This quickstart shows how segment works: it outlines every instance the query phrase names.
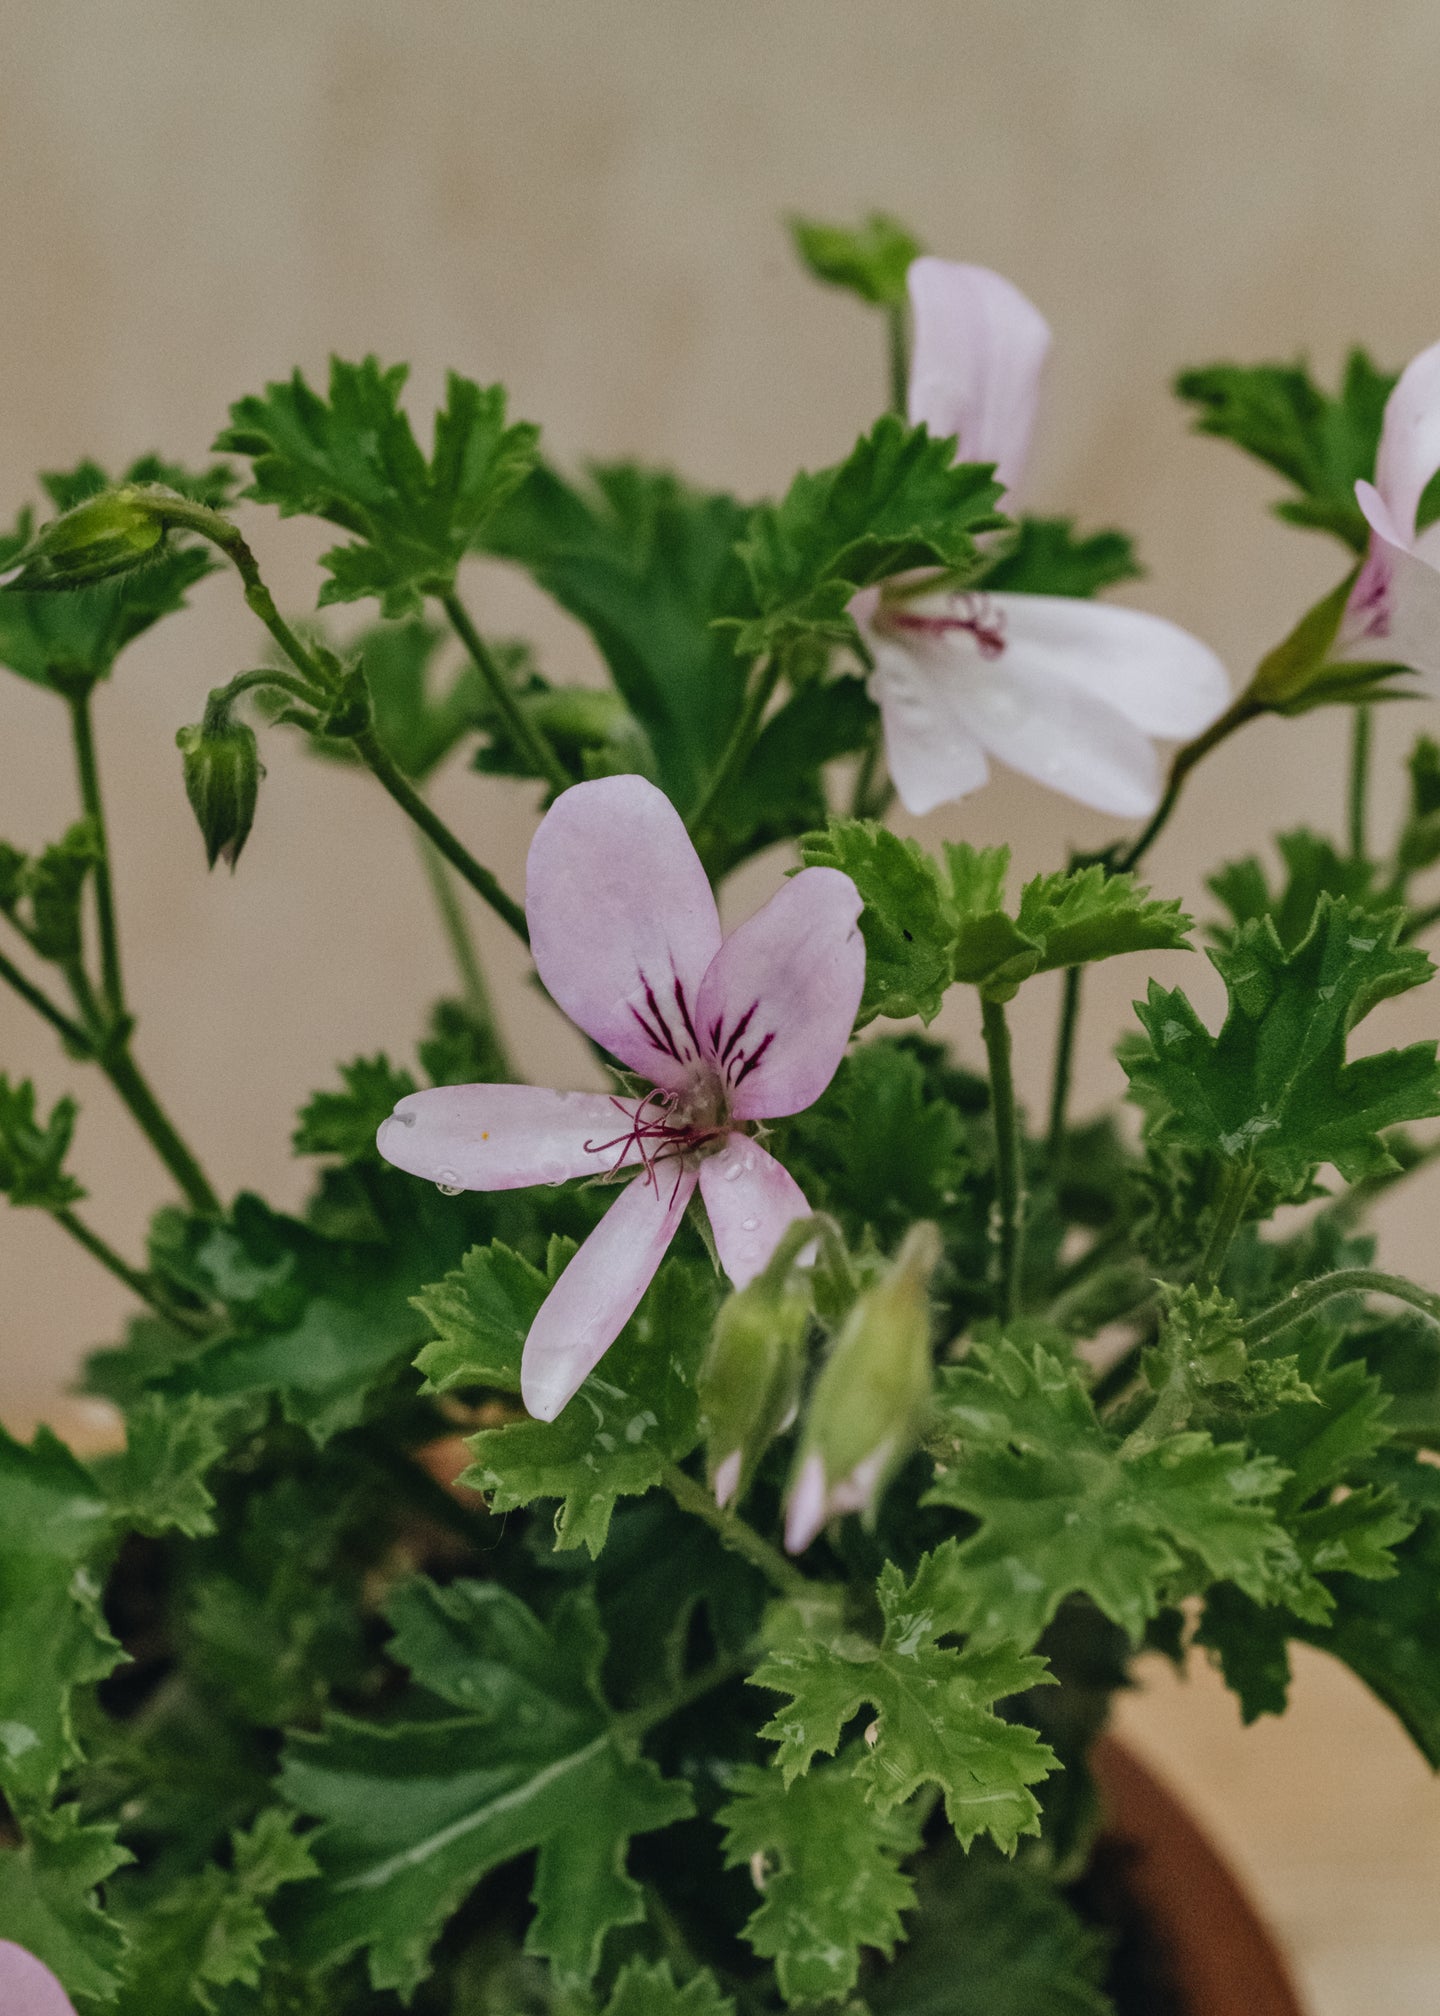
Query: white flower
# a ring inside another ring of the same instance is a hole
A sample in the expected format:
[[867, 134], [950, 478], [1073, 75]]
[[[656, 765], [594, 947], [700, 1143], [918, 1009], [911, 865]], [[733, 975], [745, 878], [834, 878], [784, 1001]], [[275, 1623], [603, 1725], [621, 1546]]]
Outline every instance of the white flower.
[[1373, 482], [1356, 482], [1356, 495], [1372, 532], [1369, 551], [1348, 602], [1334, 656], [1343, 661], [1392, 661], [1424, 675], [1435, 691], [1440, 692], [1440, 523], [1416, 533], [1419, 500], [1440, 465], [1440, 347], [1439, 343], [1418, 354], [1401, 374], [1386, 404]]

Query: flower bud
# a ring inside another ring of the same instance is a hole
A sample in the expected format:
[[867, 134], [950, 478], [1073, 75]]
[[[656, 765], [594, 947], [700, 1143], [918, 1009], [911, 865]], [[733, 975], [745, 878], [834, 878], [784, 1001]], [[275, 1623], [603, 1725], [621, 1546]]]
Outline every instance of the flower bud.
[[718, 1504], [725, 1507], [743, 1495], [765, 1450], [793, 1419], [800, 1391], [806, 1334], [812, 1307], [808, 1282], [797, 1279], [789, 1267], [778, 1284], [767, 1272], [727, 1299], [720, 1309], [697, 1383], [707, 1437], [707, 1475]]
[[828, 1521], [846, 1512], [861, 1512], [870, 1520], [885, 1484], [915, 1446], [921, 1432], [933, 1380], [928, 1285], [941, 1251], [937, 1228], [923, 1221], [910, 1229], [890, 1269], [854, 1303], [814, 1388], [787, 1504], [785, 1545], [792, 1554], [804, 1550]]
[[160, 486], [125, 485], [88, 498], [41, 529], [14, 564], [19, 570], [4, 583], [9, 588], [28, 591], [78, 588], [124, 574], [154, 558], [168, 527], [164, 504], [171, 494]]
[[201, 829], [210, 868], [222, 857], [233, 870], [253, 823], [262, 769], [255, 732], [223, 711], [214, 717], [208, 712], [202, 725], [180, 728], [175, 741], [183, 753], [185, 789]]

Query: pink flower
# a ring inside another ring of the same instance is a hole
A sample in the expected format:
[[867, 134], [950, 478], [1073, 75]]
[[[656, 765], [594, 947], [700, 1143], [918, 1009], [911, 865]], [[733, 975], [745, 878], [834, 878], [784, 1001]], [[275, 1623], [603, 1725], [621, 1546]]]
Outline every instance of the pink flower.
[[849, 1040], [863, 985], [865, 951], [857, 927], [861, 901], [849, 877], [832, 869], [804, 869], [723, 942], [713, 892], [678, 814], [660, 791], [638, 776], [621, 776], [576, 785], [558, 797], [537, 830], [528, 858], [526, 904], [536, 967], [554, 1000], [591, 1038], [654, 1088], [639, 1097], [554, 1091], [511, 1084], [429, 1089], [404, 1098], [378, 1132], [379, 1151], [396, 1166], [448, 1188], [494, 1190], [637, 1171], [558, 1280], [531, 1327], [523, 1353], [520, 1391], [532, 1416], [554, 1419], [634, 1313], [699, 1186], [722, 1266], [738, 1288], [762, 1271], [787, 1226], [810, 1210], [797, 1184], [755, 1138], [755, 1123], [800, 1111], [829, 1084]]
[[1373, 483], [1356, 482], [1356, 495], [1371, 530], [1370, 549], [1347, 605], [1335, 657], [1347, 661], [1389, 661], [1406, 665], [1436, 683], [1440, 678], [1440, 524], [1417, 534], [1416, 517], [1421, 496], [1440, 464], [1440, 347], [1438, 343], [1417, 355], [1402, 373], [1386, 403]]
[[55, 1975], [26, 1949], [8, 1940], [0, 1939], [0, 2011], [5, 2016], [75, 2016], [73, 2005]]
[[[1094, 808], [1124, 816], [1145, 816], [1157, 804], [1162, 780], [1152, 737], [1188, 739], [1206, 728], [1228, 704], [1224, 667], [1209, 648], [1164, 618], [1086, 600], [1019, 593], [915, 594], [903, 588], [861, 597], [855, 611], [875, 660], [869, 689], [882, 714], [889, 767], [901, 800], [915, 814], [964, 795], [987, 781], [989, 756]], [[985, 269], [923, 257], [908, 269], [915, 337], [909, 387], [909, 420], [942, 435], [957, 434], [960, 459], [996, 463], [998, 479], [1013, 493], [1024, 471], [1051, 331], [1037, 310], [1009, 281]]]

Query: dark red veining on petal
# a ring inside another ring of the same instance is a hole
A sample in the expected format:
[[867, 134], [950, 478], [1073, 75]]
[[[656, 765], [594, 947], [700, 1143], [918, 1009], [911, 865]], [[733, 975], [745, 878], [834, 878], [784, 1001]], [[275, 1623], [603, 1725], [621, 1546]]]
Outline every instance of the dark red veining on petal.
[[1391, 632], [1393, 569], [1383, 554], [1372, 547], [1350, 597], [1349, 612], [1360, 624], [1359, 635], [1364, 638], [1385, 639]]
[[949, 598], [955, 614], [940, 616], [913, 611], [902, 604], [886, 607], [882, 620], [887, 626], [924, 635], [941, 636], [960, 631], [972, 636], [982, 658], [995, 659], [1002, 655], [1006, 647], [1005, 616], [985, 593], [973, 591]]
[[727, 1092], [732, 1092], [756, 1069], [774, 1041], [776, 1032], [772, 1029], [747, 1047], [742, 1040], [746, 1037], [761, 1006], [757, 998], [739, 1015], [722, 1044], [723, 1016], [715, 1021], [709, 1032], [711, 1053], [716, 1067], [722, 1076]]

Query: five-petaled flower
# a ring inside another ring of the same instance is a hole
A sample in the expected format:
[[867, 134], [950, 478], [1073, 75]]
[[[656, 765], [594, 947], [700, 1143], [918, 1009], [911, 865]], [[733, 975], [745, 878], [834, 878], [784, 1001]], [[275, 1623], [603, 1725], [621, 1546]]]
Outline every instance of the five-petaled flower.
[[1372, 532], [1368, 554], [1348, 601], [1335, 656], [1346, 661], [1394, 661], [1422, 674], [1440, 692], [1440, 524], [1416, 532], [1417, 511], [1424, 491], [1440, 467], [1440, 347], [1439, 343], [1418, 354], [1401, 374], [1386, 403], [1373, 483], [1357, 481], [1355, 493]]
[[525, 1340], [521, 1398], [532, 1415], [550, 1421], [565, 1405], [634, 1312], [699, 1186], [721, 1264], [737, 1288], [761, 1272], [787, 1227], [810, 1210], [799, 1186], [754, 1137], [755, 1122], [799, 1112], [829, 1084], [850, 1037], [865, 977], [859, 894], [846, 874], [815, 867], [794, 875], [762, 909], [723, 940], [712, 889], [677, 812], [659, 790], [636, 775], [583, 782], [560, 794], [537, 830], [527, 861], [526, 907], [536, 968], [554, 1000], [593, 1040], [653, 1088], [640, 1094], [569, 1093], [507, 1084], [437, 1088], [408, 1095], [379, 1130], [378, 1148], [396, 1166], [450, 1189], [495, 1190], [636, 1172], [552, 1289]]
[[[1209, 648], [1164, 618], [1072, 597], [1000, 592], [918, 594], [906, 583], [858, 598], [854, 610], [876, 664], [869, 688], [882, 714], [890, 775], [907, 810], [921, 814], [986, 782], [987, 755], [1089, 806], [1123, 816], [1145, 816], [1158, 802], [1161, 772], [1151, 738], [1188, 739], [1210, 725], [1228, 703], [1225, 669]], [[1022, 292], [996, 272], [926, 256], [908, 269], [915, 336], [908, 397], [909, 419], [938, 435], [958, 435], [958, 456], [969, 462], [992, 462], [1008, 493], [1019, 483], [1027, 454], [1051, 331]]]

